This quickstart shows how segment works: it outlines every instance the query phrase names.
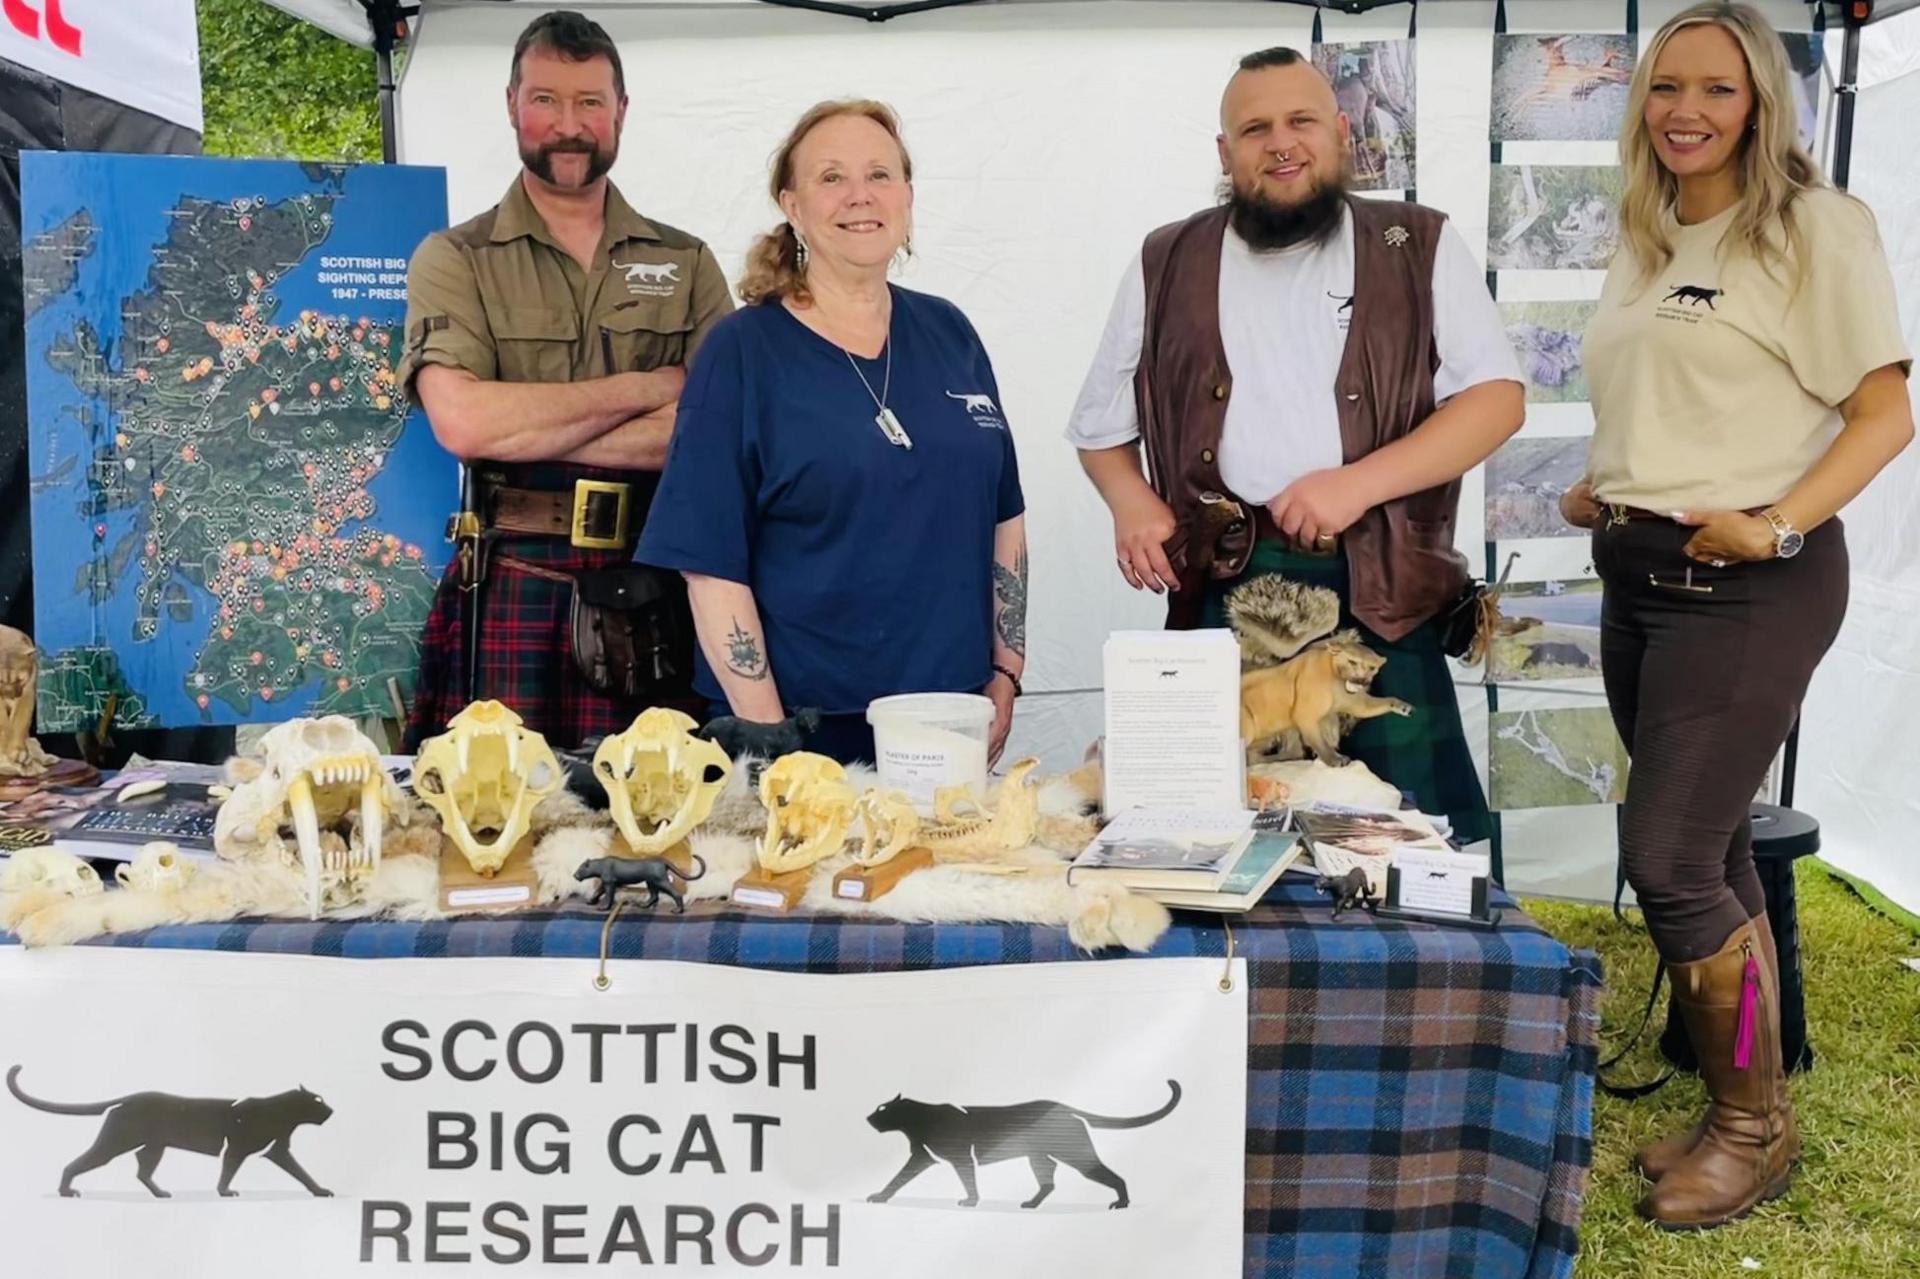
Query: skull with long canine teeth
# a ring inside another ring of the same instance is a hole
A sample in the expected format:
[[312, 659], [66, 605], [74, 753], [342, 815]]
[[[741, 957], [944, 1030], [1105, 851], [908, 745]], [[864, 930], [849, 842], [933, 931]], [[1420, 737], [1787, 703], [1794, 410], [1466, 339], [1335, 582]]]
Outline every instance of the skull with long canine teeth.
[[769, 822], [757, 853], [757, 861], [768, 873], [779, 874], [806, 868], [842, 850], [854, 813], [855, 798], [843, 768], [836, 760], [810, 752], [798, 752], [783, 756], [767, 767], [760, 779], [759, 794]]
[[723, 747], [691, 735], [697, 722], [685, 713], [669, 708], [651, 708], [642, 712], [625, 732], [606, 737], [593, 755], [593, 773], [609, 797], [611, 815], [633, 856], [656, 856], [678, 844], [709, 815], [733, 768]]
[[921, 822], [910, 796], [905, 791], [871, 788], [862, 794], [856, 804], [856, 812], [862, 824], [862, 838], [860, 847], [853, 857], [860, 865], [871, 868], [885, 864], [905, 850], [919, 834]]
[[478, 874], [492, 877], [530, 830], [532, 813], [539, 803], [562, 787], [565, 776], [543, 735], [525, 727], [520, 716], [496, 700], [474, 701], [448, 722], [448, 732], [423, 742], [414, 766], [414, 789], [417, 796], [440, 816], [444, 832]]
[[[379, 748], [344, 716], [293, 719], [261, 735], [259, 773], [235, 786], [215, 817], [215, 848], [225, 858], [250, 856], [291, 835], [305, 874], [311, 916], [319, 916], [322, 872], [352, 880], [370, 877], [380, 865], [385, 824], [403, 813], [405, 799], [382, 766]], [[323, 831], [337, 838], [323, 841]]]

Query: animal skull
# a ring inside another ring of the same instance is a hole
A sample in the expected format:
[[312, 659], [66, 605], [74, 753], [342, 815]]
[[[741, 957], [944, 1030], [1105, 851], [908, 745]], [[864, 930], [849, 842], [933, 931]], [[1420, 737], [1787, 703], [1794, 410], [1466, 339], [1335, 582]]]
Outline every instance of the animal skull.
[[115, 867], [115, 878], [122, 887], [153, 893], [168, 892], [183, 885], [193, 874], [195, 867], [182, 856], [177, 845], [168, 841], [153, 841], [143, 846], [131, 862]]
[[708, 816], [731, 774], [731, 760], [719, 745], [690, 735], [697, 722], [682, 712], [667, 708], [651, 708], [638, 715], [626, 732], [605, 737], [593, 757], [593, 773], [607, 792], [613, 819], [634, 856], [656, 856], [675, 846]]
[[0, 868], [0, 891], [16, 893], [39, 889], [70, 897], [86, 897], [102, 892], [105, 886], [92, 867], [71, 853], [49, 848], [29, 848], [14, 852]]
[[[403, 808], [404, 799], [381, 765], [379, 747], [342, 716], [294, 719], [268, 730], [260, 739], [261, 773], [237, 785], [215, 816], [215, 846], [223, 856], [243, 855], [270, 846], [290, 828], [306, 877], [311, 916], [319, 916], [322, 870], [352, 878], [367, 876], [379, 868], [385, 824]], [[322, 848], [322, 831], [338, 836], [338, 849]], [[350, 818], [358, 814], [357, 830]]]
[[863, 793], [855, 806], [862, 823], [863, 832], [860, 850], [854, 855], [856, 863], [869, 868], [885, 864], [905, 850], [919, 833], [920, 819], [910, 796], [901, 790], [882, 791], [874, 787]]
[[481, 700], [470, 705], [449, 721], [447, 732], [422, 743], [414, 768], [414, 793], [440, 816], [444, 831], [479, 875], [495, 875], [530, 829], [532, 810], [564, 784], [564, 774], [542, 734], [525, 728], [520, 716], [496, 700]]
[[855, 798], [841, 765], [830, 758], [810, 752], [794, 752], [770, 764], [760, 778], [759, 795], [768, 815], [768, 824], [757, 854], [759, 865], [769, 873], [778, 874], [806, 868], [841, 850], [853, 817]]

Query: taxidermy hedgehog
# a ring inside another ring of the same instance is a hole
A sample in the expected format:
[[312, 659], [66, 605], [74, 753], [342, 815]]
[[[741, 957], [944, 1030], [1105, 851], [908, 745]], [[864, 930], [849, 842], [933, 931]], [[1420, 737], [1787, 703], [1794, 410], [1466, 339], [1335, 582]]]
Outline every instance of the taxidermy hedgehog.
[[1293, 657], [1313, 641], [1331, 633], [1338, 623], [1339, 605], [1337, 594], [1329, 588], [1304, 585], [1274, 573], [1257, 576], [1230, 591], [1226, 600], [1229, 625], [1240, 642], [1243, 669], [1270, 666]]

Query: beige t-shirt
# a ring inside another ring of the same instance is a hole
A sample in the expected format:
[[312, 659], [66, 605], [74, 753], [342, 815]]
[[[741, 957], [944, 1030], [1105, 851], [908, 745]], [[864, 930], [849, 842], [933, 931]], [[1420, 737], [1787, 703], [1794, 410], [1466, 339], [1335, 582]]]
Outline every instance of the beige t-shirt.
[[1794, 206], [1809, 257], [1806, 278], [1795, 292], [1791, 265], [1774, 264], [1772, 274], [1744, 251], [1718, 251], [1738, 207], [1691, 227], [1668, 220], [1676, 257], [1644, 287], [1628, 250], [1620, 250], [1607, 275], [1599, 308], [1585, 335], [1585, 362], [1596, 421], [1588, 473], [1599, 500], [1656, 511], [1753, 509], [1781, 500], [1823, 455], [1842, 426], [1836, 406], [1852, 394], [1866, 374], [1888, 364], [1911, 362], [1898, 319], [1892, 275], [1869, 214], [1838, 192], [1822, 190], [1805, 194]]

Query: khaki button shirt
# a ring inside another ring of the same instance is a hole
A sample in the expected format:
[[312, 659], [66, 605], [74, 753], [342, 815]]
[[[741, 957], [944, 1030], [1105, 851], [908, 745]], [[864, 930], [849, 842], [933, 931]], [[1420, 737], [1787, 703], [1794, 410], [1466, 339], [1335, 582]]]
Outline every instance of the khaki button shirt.
[[492, 209], [459, 226], [429, 236], [416, 250], [410, 265], [405, 349], [397, 371], [399, 383], [411, 396], [415, 374], [428, 363], [464, 369], [484, 381], [569, 382], [688, 363], [715, 322], [733, 309], [728, 287], [713, 253], [695, 236], [639, 216], [609, 182], [602, 240], [588, 272], [554, 239], [517, 176], [504, 199]]

